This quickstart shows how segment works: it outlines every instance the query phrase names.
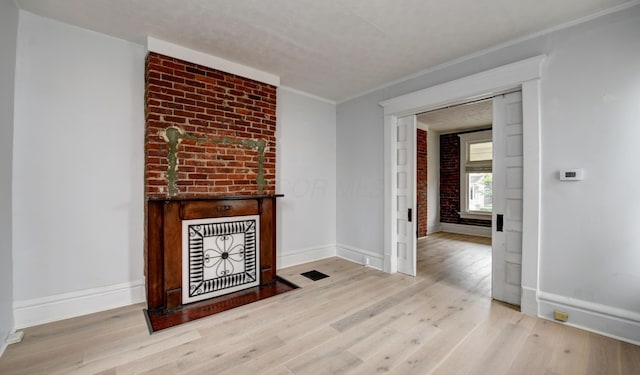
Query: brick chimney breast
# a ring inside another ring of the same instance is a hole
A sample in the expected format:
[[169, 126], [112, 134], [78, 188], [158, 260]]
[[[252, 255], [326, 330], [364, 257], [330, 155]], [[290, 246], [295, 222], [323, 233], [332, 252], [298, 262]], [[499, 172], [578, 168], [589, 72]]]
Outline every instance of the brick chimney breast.
[[252, 80], [153, 52], [149, 52], [146, 59], [145, 92], [146, 125], [145, 142], [145, 195], [150, 198], [165, 198], [170, 197], [193, 198], [225, 196], [275, 194], [276, 132], [276, 87]]

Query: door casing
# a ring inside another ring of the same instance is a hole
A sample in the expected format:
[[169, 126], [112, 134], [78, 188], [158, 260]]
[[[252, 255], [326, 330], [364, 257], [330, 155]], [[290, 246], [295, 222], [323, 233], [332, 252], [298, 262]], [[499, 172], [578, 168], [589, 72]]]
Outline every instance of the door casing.
[[395, 199], [391, 203], [396, 205], [395, 210], [397, 214], [397, 235], [398, 266], [397, 271], [416, 277], [416, 246], [417, 238], [416, 233], [417, 210], [416, 169], [417, 165], [416, 154], [416, 116], [412, 115], [400, 118], [396, 121], [394, 134], [396, 137], [394, 141], [398, 151], [395, 155], [393, 162], [395, 163], [397, 174], [394, 180], [394, 189]]
[[384, 271], [391, 273], [397, 272], [397, 212], [391, 208], [395, 194], [392, 182], [396, 172], [392, 155], [396, 152], [393, 134], [397, 118], [492, 96], [519, 89], [522, 91], [523, 107], [523, 168], [523, 218], [522, 291], [521, 312], [538, 317], [539, 309], [537, 296], [538, 292], [538, 274], [540, 235], [540, 120], [541, 116], [540, 97], [540, 81], [542, 77], [542, 69], [546, 56], [542, 55], [513, 63], [387, 100], [380, 103], [384, 110], [385, 199], [384, 212]]

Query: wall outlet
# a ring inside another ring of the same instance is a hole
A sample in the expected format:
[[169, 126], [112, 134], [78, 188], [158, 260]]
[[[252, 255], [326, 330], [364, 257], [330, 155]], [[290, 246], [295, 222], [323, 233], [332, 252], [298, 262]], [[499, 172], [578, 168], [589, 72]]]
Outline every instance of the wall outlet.
[[554, 319], [558, 321], [565, 322], [568, 320], [568, 313], [558, 310], [554, 310]]

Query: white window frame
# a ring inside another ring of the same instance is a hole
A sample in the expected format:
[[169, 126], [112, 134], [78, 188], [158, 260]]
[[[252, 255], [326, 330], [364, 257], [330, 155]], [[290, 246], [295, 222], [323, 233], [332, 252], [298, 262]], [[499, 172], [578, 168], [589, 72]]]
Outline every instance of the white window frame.
[[471, 219], [490, 220], [492, 212], [470, 211], [468, 208], [468, 180], [466, 171], [468, 166], [488, 167], [492, 168], [493, 159], [486, 161], [469, 161], [469, 149], [471, 144], [488, 142], [492, 142], [492, 129], [487, 130], [467, 133], [458, 134], [460, 141], [460, 209], [459, 216], [462, 218]]

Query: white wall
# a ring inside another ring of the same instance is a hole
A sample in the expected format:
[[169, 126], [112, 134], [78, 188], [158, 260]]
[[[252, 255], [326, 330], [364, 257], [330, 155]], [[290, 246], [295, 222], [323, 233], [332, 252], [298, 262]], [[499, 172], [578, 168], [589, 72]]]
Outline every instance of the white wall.
[[427, 197], [428, 201], [428, 215], [427, 219], [428, 233], [433, 233], [440, 230], [440, 141], [438, 132], [432, 130], [427, 132], [428, 174], [427, 183], [428, 189]]
[[14, 322], [12, 307], [13, 295], [12, 242], [12, 220], [11, 216], [12, 208], [11, 200], [12, 194], [12, 168], [14, 121], [14, 90], [17, 36], [19, 13], [14, 3], [10, 1], [1, 1], [0, 6], [0, 55], [0, 173], [2, 177], [0, 181], [0, 355], [2, 355], [6, 336], [13, 330]]
[[14, 145], [13, 228], [14, 290], [16, 326], [24, 326], [139, 301], [143, 296], [143, 223], [144, 47], [20, 11], [18, 40]]
[[[540, 268], [540, 289], [565, 302], [570, 298], [633, 312], [640, 321], [640, 241], [638, 236], [640, 203], [636, 186], [640, 186], [640, 169], [636, 166], [639, 159], [637, 142], [640, 138], [640, 7], [636, 7], [625, 16], [609, 17], [611, 22], [590, 28], [585, 27], [573, 34], [557, 40], [543, 78], [542, 177], [542, 250]], [[561, 182], [558, 177], [560, 168], [585, 168], [585, 180], [580, 182]], [[640, 325], [637, 326], [636, 340], [640, 342]]]
[[[16, 122], [14, 164], [14, 291], [16, 326], [22, 327], [144, 300], [143, 257], [143, 223], [144, 47], [20, 11], [16, 81]], [[286, 196], [278, 201], [278, 267], [336, 255], [336, 104], [280, 87], [278, 91], [277, 159], [278, 191]]]
[[383, 119], [382, 108], [377, 104], [383, 96], [375, 93], [366, 97], [349, 101], [338, 105], [337, 112], [337, 243], [378, 255], [382, 258], [383, 252], [383, 205], [384, 201], [383, 148]]
[[417, 128], [421, 129], [427, 132], [427, 234], [434, 233], [440, 231], [440, 145], [439, 132], [429, 129], [428, 125], [417, 121]]
[[277, 192], [286, 196], [278, 201], [277, 228], [278, 268], [335, 255], [336, 229], [336, 108], [335, 104], [311, 97], [280, 86], [277, 93]]
[[[636, 6], [584, 23], [502, 48], [434, 71], [406, 82], [394, 85], [338, 105], [337, 131], [338, 141], [338, 224], [358, 223], [364, 230], [338, 231], [336, 241], [382, 254], [383, 232], [382, 212], [383, 208], [382, 189], [383, 147], [375, 145], [382, 139], [383, 122], [380, 101], [544, 53], [549, 55], [542, 81], [542, 188], [540, 270], [540, 313], [549, 318], [554, 307], [570, 311], [569, 323], [629, 340], [640, 341], [640, 242], [637, 238], [637, 230], [640, 226], [640, 204], [634, 187], [640, 185], [640, 173], [636, 167], [636, 145], [640, 130], [640, 7]], [[366, 200], [352, 200], [342, 190], [363, 180], [375, 183], [376, 196]], [[587, 178], [582, 182], [562, 183], [557, 180], [558, 169], [569, 167], [584, 167]], [[354, 145], [359, 134], [366, 138]]]

